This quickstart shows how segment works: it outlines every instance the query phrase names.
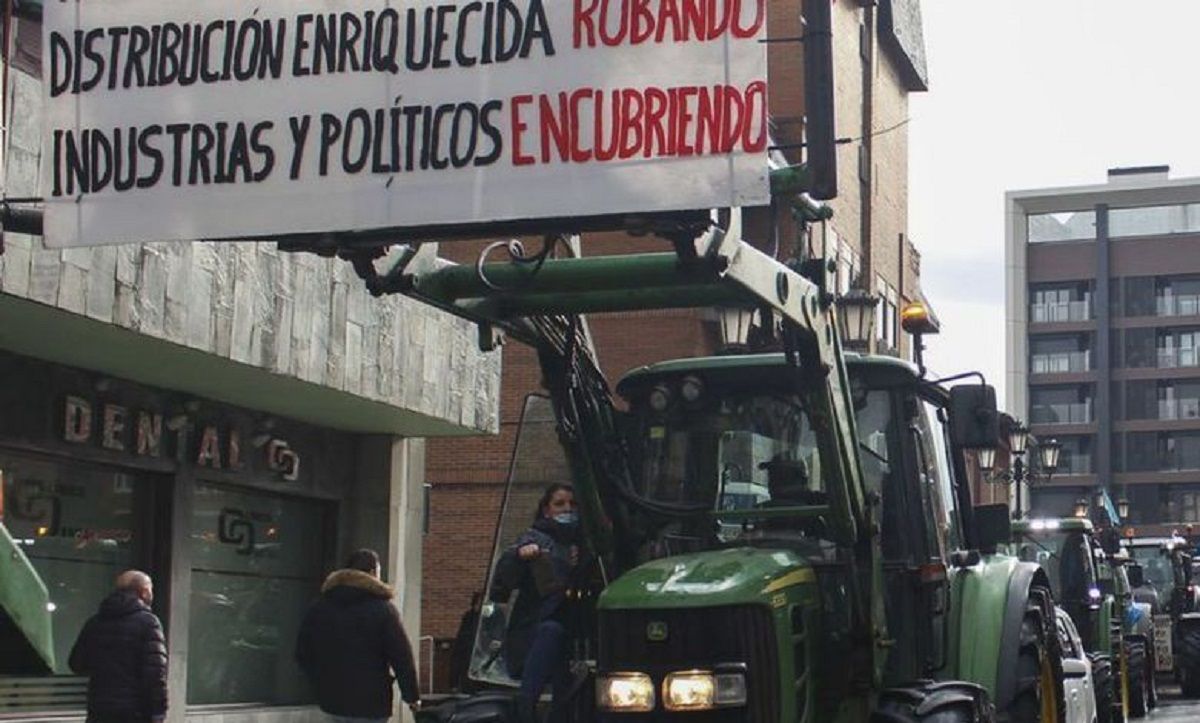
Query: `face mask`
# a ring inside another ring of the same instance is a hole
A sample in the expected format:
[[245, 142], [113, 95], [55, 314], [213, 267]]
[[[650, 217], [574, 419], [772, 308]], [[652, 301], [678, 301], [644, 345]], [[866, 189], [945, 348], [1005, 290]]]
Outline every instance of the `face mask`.
[[553, 520], [560, 525], [569, 526], [577, 524], [578, 520], [577, 512], [565, 512], [564, 513], [560, 513], [553, 516]]

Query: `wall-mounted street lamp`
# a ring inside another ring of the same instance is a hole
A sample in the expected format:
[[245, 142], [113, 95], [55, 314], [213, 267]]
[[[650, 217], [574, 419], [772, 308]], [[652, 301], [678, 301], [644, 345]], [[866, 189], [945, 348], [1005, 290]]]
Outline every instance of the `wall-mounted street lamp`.
[[875, 317], [875, 310], [880, 301], [879, 297], [859, 288], [853, 288], [838, 297], [836, 301], [838, 312], [839, 330], [843, 344], [849, 350], [863, 352], [868, 351], [873, 332]]
[[727, 351], [746, 351], [749, 347], [751, 330], [755, 323], [756, 312], [753, 308], [733, 307], [719, 307], [717, 311], [719, 322], [722, 346]]
[[[995, 467], [996, 452], [994, 448], [982, 449], [977, 452], [977, 461], [985, 479], [993, 483], [1015, 485], [1015, 504], [1013, 515], [1016, 520], [1023, 514], [1021, 494], [1023, 485], [1033, 482], [1037, 475], [1033, 472], [1031, 464], [1027, 464], [1026, 459], [1030, 438], [1029, 429], [1017, 420], [1009, 429], [1008, 437], [1010, 458], [1010, 464], [1008, 469], [997, 471]], [[1037, 444], [1038, 460], [1040, 464], [1040, 471], [1048, 482], [1057, 469], [1062, 447], [1058, 440], [1051, 439]], [[1082, 500], [1086, 511], [1087, 501]]]
[[1079, 498], [1075, 503], [1073, 513], [1076, 518], [1087, 519], [1089, 512], [1089, 506], [1087, 500], [1084, 498]]

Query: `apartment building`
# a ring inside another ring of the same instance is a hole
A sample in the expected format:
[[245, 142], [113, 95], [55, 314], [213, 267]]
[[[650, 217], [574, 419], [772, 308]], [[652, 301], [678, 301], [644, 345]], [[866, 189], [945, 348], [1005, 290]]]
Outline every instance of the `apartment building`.
[[1041, 480], [1030, 489], [1033, 513], [1069, 514], [1076, 500], [1089, 497], [1099, 486], [1130, 502], [1131, 523], [1149, 534], [1200, 522], [1200, 178], [1172, 179], [1166, 166], [1110, 169], [1106, 184], [1010, 192], [1006, 197], [1007, 365], [1008, 408], [1025, 419], [1039, 438], [1055, 438], [1063, 445], [1059, 468], [1049, 482]]

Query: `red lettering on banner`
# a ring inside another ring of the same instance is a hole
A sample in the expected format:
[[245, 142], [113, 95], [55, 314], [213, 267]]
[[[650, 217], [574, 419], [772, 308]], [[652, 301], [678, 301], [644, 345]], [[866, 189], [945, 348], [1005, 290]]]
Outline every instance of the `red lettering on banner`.
[[[753, 38], [762, 30], [766, 20], [766, 0], [574, 0], [573, 27], [574, 48], [603, 46], [638, 45], [651, 41], [656, 43], [673, 42], [712, 41], [728, 33], [739, 40]], [[754, 14], [749, 22], [743, 22], [751, 9]]]
[[533, 101], [533, 96], [528, 94], [512, 97], [511, 102], [511, 123], [513, 158], [513, 166], [533, 165], [536, 161], [535, 157], [522, 153], [521, 146], [521, 135], [529, 126], [520, 119], [521, 107]]
[[566, 125], [569, 121], [567, 93], [558, 93], [559, 109], [557, 117], [547, 96], [542, 95], [539, 102], [540, 110], [539, 116], [541, 139], [541, 161], [544, 165], [551, 161], [550, 144], [552, 140], [557, 148], [560, 160], [568, 160], [570, 156], [570, 147], [569, 140], [570, 130]]
[[528, 112], [537, 112], [537, 118], [522, 118], [514, 111], [513, 126], [521, 131], [531, 127], [537, 131], [537, 157], [523, 154], [515, 142], [514, 163], [520, 165], [562, 163], [582, 164], [632, 158], [679, 157], [761, 152], [767, 147], [767, 83], [759, 79], [742, 88], [729, 85], [608, 89], [582, 88], [545, 96], [514, 98], [514, 106], [532, 106]]
[[[745, 95], [746, 103], [746, 121], [743, 125], [742, 140], [742, 147], [747, 152], [759, 152], [766, 149], [768, 139], [767, 116], [767, 84], [763, 81], [756, 81], [747, 88]], [[755, 129], [757, 125], [758, 138], [751, 138], [750, 132]], [[752, 123], [756, 118], [758, 123]], [[757, 101], [758, 107], [754, 107]]]
[[748, 26], [744, 27], [740, 25], [741, 11], [732, 16], [731, 31], [735, 38], [742, 39], [748, 39], [753, 37], [759, 33], [765, 21], [766, 10], [765, 5], [767, 0], [755, 0], [756, 6], [756, 12], [754, 22]]

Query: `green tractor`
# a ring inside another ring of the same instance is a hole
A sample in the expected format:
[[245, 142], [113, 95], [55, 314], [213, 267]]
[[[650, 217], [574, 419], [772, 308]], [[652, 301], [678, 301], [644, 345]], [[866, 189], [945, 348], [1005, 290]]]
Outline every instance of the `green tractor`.
[[[1148, 604], [1153, 612], [1156, 637], [1155, 644], [1156, 671], [1162, 676], [1173, 676], [1179, 683], [1182, 677], [1175, 660], [1175, 618], [1200, 610], [1195, 601], [1197, 594], [1195, 586], [1190, 589], [1192, 573], [1188, 543], [1183, 538], [1173, 535], [1169, 537], [1128, 537], [1122, 540], [1122, 547], [1137, 565], [1129, 567], [1130, 581], [1134, 589], [1135, 600]], [[1200, 668], [1200, 658], [1195, 666]]]
[[[458, 266], [411, 255], [402, 268], [364, 276], [374, 290], [395, 289], [479, 323], [485, 348], [503, 331], [536, 347], [550, 400], [537, 416], [554, 432], [547, 443], [521, 442], [513, 463], [513, 484], [496, 539], [496, 560], [502, 559], [533, 508], [527, 492], [568, 476], [580, 507], [587, 557], [595, 561], [593, 582], [569, 591], [578, 608], [572, 648], [577, 683], [570, 701], [573, 720], [638, 721], [942, 721], [1061, 722], [1065, 714], [1061, 658], [1049, 577], [1042, 567], [993, 553], [1008, 533], [1007, 507], [972, 508], [963, 450], [994, 445], [999, 435], [994, 391], [980, 383], [947, 388], [904, 361], [842, 354], [829, 280], [832, 269], [818, 259], [787, 266], [739, 239], [735, 213], [675, 221], [667, 232], [675, 252], [613, 257], [553, 257], [551, 240], [537, 257], [509, 244], [510, 262]], [[579, 313], [712, 306], [753, 317], [756, 344], [780, 351], [675, 360], [633, 371], [617, 385], [624, 409], [610, 396]], [[470, 671], [480, 684], [514, 685], [505, 645], [513, 594], [490, 583]], [[451, 720], [511, 719], [512, 711], [469, 709], [474, 705], [500, 705], [485, 695], [440, 712]], [[546, 450], [558, 442], [566, 455], [562, 472], [547, 472]], [[906, 313], [909, 331], [930, 331], [927, 315]], [[813, 212], [804, 202], [785, 197], [801, 215]], [[774, 177], [794, 178], [795, 169], [781, 169]]]
[[1139, 558], [1152, 574], [1146, 576], [1146, 585], [1135, 586], [1147, 590], [1152, 590], [1163, 614], [1158, 617], [1160, 627], [1165, 626], [1168, 632], [1159, 636], [1170, 646], [1159, 656], [1166, 659], [1166, 670], [1173, 671], [1185, 697], [1194, 698], [1200, 697], [1200, 590], [1194, 582], [1195, 568], [1194, 547], [1185, 539], [1177, 537], [1158, 539], [1136, 538], [1126, 541], [1126, 547], [1134, 557]]
[[1098, 532], [1089, 518], [1071, 518], [1018, 520], [1012, 523], [1013, 540], [1008, 551], [1023, 560], [1037, 563], [1049, 572], [1056, 602], [1068, 613], [1078, 630], [1092, 663], [1095, 694], [1100, 721], [1122, 721], [1129, 717], [1143, 717], [1158, 703], [1155, 675], [1155, 632], [1151, 605], [1136, 601], [1127, 569], [1134, 568], [1138, 583], [1143, 571], [1120, 548], [1116, 533], [1110, 529]]
[[[55, 657], [52, 641], [52, 625], [51, 608], [47, 588], [35, 570], [16, 539], [11, 536], [0, 517], [0, 675], [39, 675], [48, 673], [54, 669]], [[0, 515], [3, 511], [3, 475], [0, 473]]]

